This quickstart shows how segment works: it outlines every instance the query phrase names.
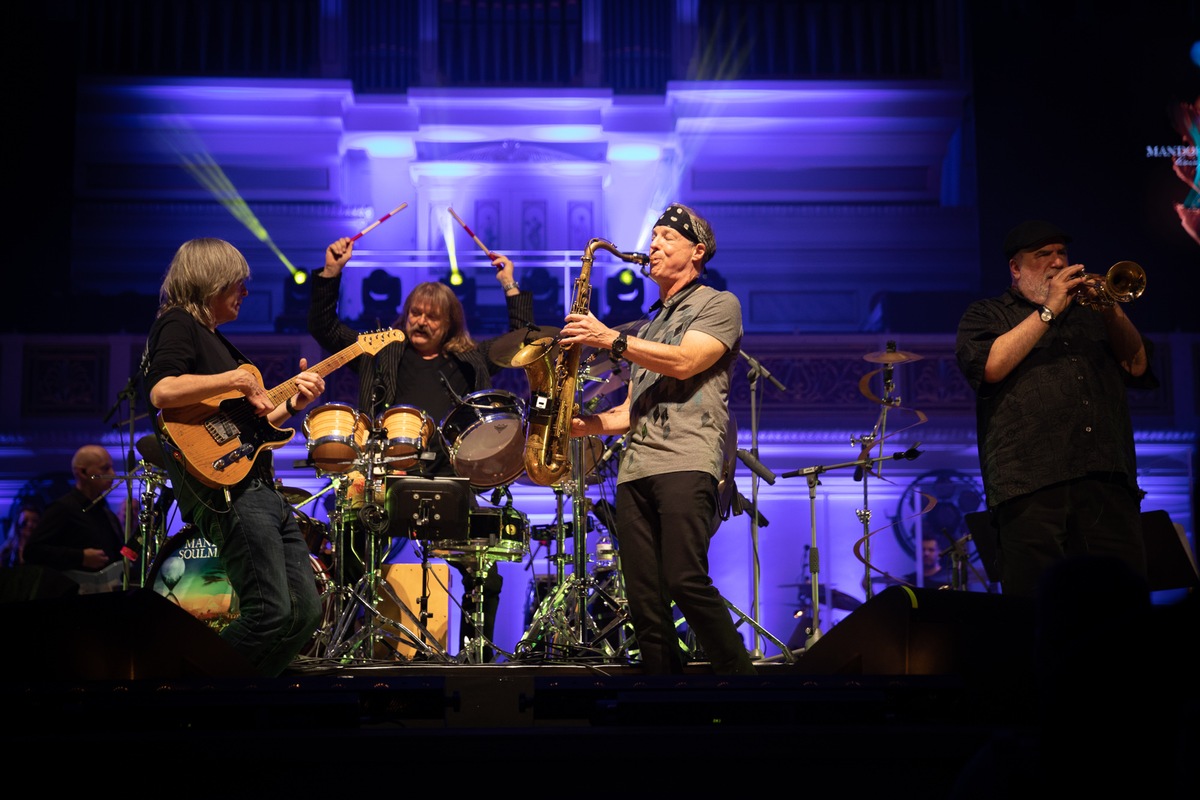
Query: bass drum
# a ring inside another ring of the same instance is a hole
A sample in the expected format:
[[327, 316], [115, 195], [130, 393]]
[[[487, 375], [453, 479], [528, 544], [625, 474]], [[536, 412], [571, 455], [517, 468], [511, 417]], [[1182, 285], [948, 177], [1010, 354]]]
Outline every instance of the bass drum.
[[488, 389], [466, 395], [460, 404], [447, 415], [440, 426], [454, 470], [459, 477], [466, 478], [473, 487], [491, 488], [511, 483], [524, 472], [524, 455], [526, 424], [524, 403], [512, 393], [502, 390]]
[[[157, 593], [179, 606], [197, 619], [207, 624], [219, 633], [238, 617], [239, 613], [236, 594], [233, 590], [218, 555], [216, 546], [190, 523], [171, 536], [156, 556], [147, 578], [148, 585]], [[324, 601], [329, 599], [332, 582], [325, 566], [314, 555], [309, 556], [318, 590]]]

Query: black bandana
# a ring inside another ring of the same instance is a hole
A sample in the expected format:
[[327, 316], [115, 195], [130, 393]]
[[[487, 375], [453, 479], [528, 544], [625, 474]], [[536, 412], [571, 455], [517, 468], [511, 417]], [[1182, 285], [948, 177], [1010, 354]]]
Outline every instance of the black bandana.
[[662, 214], [653, 227], [665, 226], [676, 230], [693, 243], [700, 243], [700, 237], [695, 231], [691, 215], [682, 207], [678, 205], [672, 205]]

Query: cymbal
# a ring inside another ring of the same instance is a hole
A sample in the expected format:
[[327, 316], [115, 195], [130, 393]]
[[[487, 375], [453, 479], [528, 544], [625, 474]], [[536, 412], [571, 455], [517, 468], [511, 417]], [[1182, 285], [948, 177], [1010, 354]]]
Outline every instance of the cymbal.
[[886, 350], [866, 354], [863, 358], [868, 362], [884, 364], [890, 364], [903, 363], [921, 360], [924, 356], [905, 351], [890, 351]]
[[628, 372], [624, 370], [598, 376], [599, 380], [590, 380], [585, 382], [582, 393], [582, 400], [586, 403], [598, 397], [603, 397], [624, 387], [628, 384]]
[[612, 329], [621, 333], [625, 333], [636, 336], [643, 327], [648, 324], [649, 320], [644, 318], [641, 318], [616, 326]]
[[297, 505], [311, 498], [312, 494], [304, 489], [282, 486], [278, 489], [290, 505]]
[[[819, 602], [823, 604], [829, 602], [832, 595], [832, 608], [840, 610], [853, 610], [864, 604], [860, 600], [837, 589], [833, 589], [830, 596], [828, 587], [821, 586], [819, 592]], [[811, 583], [802, 583], [800, 584], [784, 584], [783, 587], [799, 587], [803, 590], [800, 593], [801, 602], [811, 599]]]
[[[599, 360], [611, 365], [610, 351], [605, 348], [597, 348], [588, 346], [581, 352], [581, 363], [589, 363], [596, 364]], [[641, 329], [647, 325], [650, 320], [639, 318], [610, 328], [619, 334], [623, 333], [633, 336], [637, 336]], [[601, 367], [596, 367], [591, 371], [595, 374], [601, 371]], [[593, 362], [588, 362], [587, 358], [592, 358]]]
[[495, 364], [502, 367], [511, 367], [513, 357], [525, 346], [541, 338], [558, 336], [561, 329], [555, 327], [530, 325], [528, 327], [508, 332], [497, 337], [493, 340], [489, 350], [489, 358]]

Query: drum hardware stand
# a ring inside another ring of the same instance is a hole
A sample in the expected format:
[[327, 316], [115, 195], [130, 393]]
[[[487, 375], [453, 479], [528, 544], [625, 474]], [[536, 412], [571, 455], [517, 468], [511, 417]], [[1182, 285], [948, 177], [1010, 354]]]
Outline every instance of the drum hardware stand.
[[150, 567], [165, 539], [165, 520], [158, 507], [159, 491], [167, 482], [167, 474], [144, 461], [139, 461], [143, 483], [138, 519], [139, 538], [136, 543], [140, 547], [139, 564], [139, 586], [146, 586]]
[[474, 579], [470, 599], [471, 606], [470, 621], [472, 631], [466, 636], [463, 651], [460, 655], [460, 661], [476, 664], [485, 664], [485, 649], [490, 645], [495, 649], [495, 644], [488, 640], [485, 629], [484, 592], [484, 583], [490, 571], [496, 563], [496, 559], [483, 550], [478, 550], [469, 558], [457, 559]]
[[[586, 514], [583, 491], [582, 439], [576, 436], [570, 442], [572, 449], [572, 478], [555, 487], [559, 508], [558, 553], [560, 557], [565, 548], [565, 524], [562, 513], [563, 496], [567, 490], [571, 490], [574, 546], [572, 573], [564, 577], [565, 571], [561, 556], [557, 564], [558, 586], [541, 603], [528, 630], [517, 645], [517, 658], [533, 657], [536, 647], [546, 647], [546, 658], [558, 653], [567, 659], [575, 655], [590, 657], [598, 655], [606, 660], [613, 659], [625, 652], [624, 643], [615, 648], [606, 638], [612, 631], [628, 622], [627, 612], [623, 604], [603, 587], [586, 569]], [[589, 611], [589, 601], [603, 603], [615, 611], [617, 617], [601, 631]]]
[[[329, 658], [347, 661], [366, 648], [365, 660], [375, 660], [375, 644], [382, 644], [395, 652], [395, 647], [386, 640], [402, 638], [420, 654], [447, 656], [419, 619], [420, 636], [400, 622], [386, 617], [378, 608], [380, 590], [387, 592], [389, 599], [412, 618], [412, 613], [386, 581], [380, 581], [378, 542], [390, 528], [389, 512], [380, 501], [378, 486], [384, 474], [380, 431], [373, 428], [367, 443], [367, 453], [360, 466], [365, 481], [363, 506], [357, 515], [366, 529], [366, 544], [363, 562], [363, 574], [354, 587], [345, 585], [345, 548], [349, 537], [345, 509], [349, 506], [348, 497], [349, 481], [338, 490], [336, 541], [334, 548], [338, 586], [345, 588], [347, 594], [342, 596], [335, 626], [325, 655]], [[398, 635], [382, 627], [381, 618], [398, 631]]]

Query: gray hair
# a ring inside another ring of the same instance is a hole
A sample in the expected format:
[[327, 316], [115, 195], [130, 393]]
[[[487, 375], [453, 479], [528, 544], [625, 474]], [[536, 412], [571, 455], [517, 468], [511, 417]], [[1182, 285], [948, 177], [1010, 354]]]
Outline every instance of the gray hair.
[[178, 249], [169, 266], [161, 286], [158, 317], [173, 307], [183, 309], [207, 327], [211, 327], [214, 321], [209, 303], [217, 295], [250, 276], [250, 269], [244, 256], [229, 242], [216, 238], [196, 238], [186, 242]]

